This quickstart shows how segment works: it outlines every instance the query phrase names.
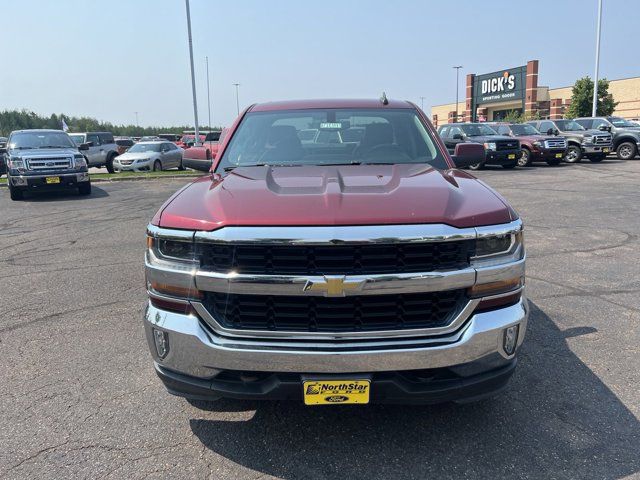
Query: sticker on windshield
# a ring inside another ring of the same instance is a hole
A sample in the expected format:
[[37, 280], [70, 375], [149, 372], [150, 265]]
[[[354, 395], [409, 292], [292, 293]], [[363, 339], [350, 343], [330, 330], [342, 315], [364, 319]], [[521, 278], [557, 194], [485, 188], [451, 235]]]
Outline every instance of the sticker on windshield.
[[342, 123], [321, 123], [320, 126], [321, 129], [341, 129], [342, 127]]

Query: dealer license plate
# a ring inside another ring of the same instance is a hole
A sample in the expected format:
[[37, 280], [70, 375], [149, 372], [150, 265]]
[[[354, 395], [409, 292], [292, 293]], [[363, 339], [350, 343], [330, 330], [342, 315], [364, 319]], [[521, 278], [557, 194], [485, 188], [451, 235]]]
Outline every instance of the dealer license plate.
[[515, 159], [516, 157], [516, 155], [514, 154], [508, 154], [508, 159]]
[[369, 403], [370, 388], [370, 380], [365, 379], [353, 380], [343, 380], [309, 380], [303, 382], [304, 402], [307, 405], [353, 404], [365, 404]]
[[611, 150], [609, 148], [605, 147], [603, 149], [602, 147], [602, 151], [603, 153], [607, 153]]
[[556, 155], [555, 153], [555, 158], [562, 158], [563, 156], [563, 154], [561, 153], [557, 153]]
[[60, 177], [46, 177], [45, 180], [46, 184], [59, 184], [60, 182]]

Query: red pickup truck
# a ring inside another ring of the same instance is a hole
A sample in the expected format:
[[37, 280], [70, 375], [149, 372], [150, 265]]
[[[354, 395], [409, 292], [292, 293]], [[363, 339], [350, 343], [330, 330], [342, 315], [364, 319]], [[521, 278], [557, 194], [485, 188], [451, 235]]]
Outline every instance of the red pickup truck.
[[[471, 402], [494, 394], [505, 387], [516, 366], [516, 353], [524, 338], [529, 311], [524, 294], [525, 255], [522, 220], [501, 196], [469, 173], [456, 169], [484, 160], [483, 145], [461, 142], [451, 157], [425, 115], [411, 102], [382, 100], [291, 101], [253, 105], [240, 115], [223, 141], [210, 173], [177, 191], [160, 209], [149, 224], [145, 266], [149, 301], [144, 318], [145, 331], [157, 373], [171, 394], [208, 401], [222, 396], [244, 399], [286, 399], [311, 405], [379, 402], [402, 403]], [[318, 130], [310, 141], [303, 132]]]
[[220, 146], [226, 134], [227, 128], [219, 131], [208, 132], [203, 138], [201, 145], [193, 145], [186, 147], [183, 157], [183, 167], [201, 171], [209, 171], [212, 165], [213, 161], [216, 157]]

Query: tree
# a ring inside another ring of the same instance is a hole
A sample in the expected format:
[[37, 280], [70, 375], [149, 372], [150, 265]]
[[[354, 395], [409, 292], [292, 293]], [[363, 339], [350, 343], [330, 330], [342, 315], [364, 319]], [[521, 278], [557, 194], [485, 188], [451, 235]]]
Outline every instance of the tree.
[[[572, 90], [572, 96], [570, 105], [565, 114], [566, 118], [589, 117], [592, 113], [594, 83], [590, 77], [587, 76], [577, 80]], [[605, 116], [612, 115], [618, 103], [614, 101], [613, 96], [608, 92], [609, 82], [606, 78], [598, 80], [598, 89], [597, 116]]]
[[521, 111], [511, 110], [505, 116], [502, 121], [509, 123], [523, 123], [532, 120], [536, 120], [540, 118], [539, 113], [537, 112], [533, 112], [521, 113]]

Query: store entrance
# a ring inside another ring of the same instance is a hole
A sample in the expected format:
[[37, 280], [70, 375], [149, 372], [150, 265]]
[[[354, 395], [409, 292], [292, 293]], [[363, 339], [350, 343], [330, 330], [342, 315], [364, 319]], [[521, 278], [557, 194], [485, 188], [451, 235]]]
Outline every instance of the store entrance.
[[509, 115], [522, 115], [523, 111], [522, 109], [514, 108], [516, 109], [495, 110], [493, 113], [493, 121], [502, 121]]

